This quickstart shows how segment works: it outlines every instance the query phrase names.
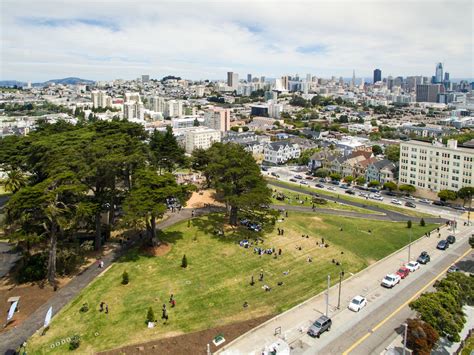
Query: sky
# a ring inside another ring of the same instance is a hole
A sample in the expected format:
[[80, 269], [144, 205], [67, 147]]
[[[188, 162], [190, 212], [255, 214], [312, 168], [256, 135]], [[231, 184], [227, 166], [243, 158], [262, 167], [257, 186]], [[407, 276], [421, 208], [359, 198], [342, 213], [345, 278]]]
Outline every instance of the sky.
[[383, 76], [434, 75], [436, 62], [442, 62], [452, 78], [474, 78], [473, 17], [474, 1], [468, 0], [433, 1], [429, 0], [315, 0], [309, 1], [289, 0], [215, 1], [105, 0], [0, 0], [0, 80], [42, 81], [73, 76], [92, 80], [133, 79], [147, 73], [153, 78], [174, 75], [189, 79], [225, 79], [227, 70], [236, 72], [244, 79], [249, 72], [255, 76], [277, 77], [298, 74], [303, 77], [308, 73], [321, 77], [351, 77], [354, 69], [357, 77], [371, 79], [374, 68], [381, 68]]

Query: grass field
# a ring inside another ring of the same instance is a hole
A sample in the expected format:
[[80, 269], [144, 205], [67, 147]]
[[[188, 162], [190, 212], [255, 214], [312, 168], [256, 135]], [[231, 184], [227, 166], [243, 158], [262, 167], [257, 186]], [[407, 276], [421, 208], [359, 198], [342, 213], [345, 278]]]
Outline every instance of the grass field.
[[[403, 247], [409, 240], [406, 223], [391, 222], [330, 216], [317, 217], [312, 214], [290, 213], [289, 217], [275, 226], [285, 229], [285, 236], [278, 236], [275, 230], [267, 232], [264, 237], [263, 248], [282, 248], [282, 255], [276, 259], [270, 255], [256, 255], [251, 247], [247, 249], [239, 246], [238, 241], [255, 233], [242, 228], [226, 229], [224, 237], [213, 236], [212, 231], [223, 223], [223, 215], [215, 215], [194, 219], [189, 227], [187, 222], [180, 223], [162, 232], [162, 239], [171, 245], [171, 249], [166, 255], [158, 257], [147, 256], [137, 250], [132, 251], [112, 266], [85, 289], [53, 319], [50, 329], [45, 336], [34, 335], [28, 342], [28, 354], [63, 353], [69, 350], [65, 344], [51, 349], [51, 345], [76, 334], [80, 335], [82, 340], [80, 348], [75, 351], [82, 354], [189, 332], [264, 315], [280, 313], [320, 292], [325, 288], [327, 275], [338, 277], [339, 268], [330, 261], [334, 258], [342, 262], [346, 275], [358, 272], [370, 264]], [[160, 321], [155, 328], [147, 329], [145, 322], [147, 310], [152, 305], [158, 320], [161, 316], [162, 303], [168, 304], [170, 322], [164, 326]], [[413, 239], [436, 227], [430, 224], [423, 227], [413, 224]], [[98, 311], [101, 300], [109, 305], [110, 311], [107, 315]], [[121, 285], [122, 274], [125, 270], [130, 274], [129, 285]], [[176, 308], [170, 308], [168, 301], [170, 294], [174, 294], [177, 302]], [[184, 269], [180, 267], [183, 254], [187, 255], [188, 267]], [[84, 314], [78, 310], [86, 301], [91, 309]], [[321, 248], [315, 244], [324, 237], [329, 248]], [[266, 277], [262, 283], [257, 280], [261, 269]], [[255, 277], [256, 285], [249, 286], [251, 274]], [[266, 293], [262, 288], [263, 283], [273, 289]], [[307, 262], [308, 255], [314, 259], [312, 263]], [[243, 302], [248, 302], [249, 306], [244, 309]], [[282, 286], [276, 285], [280, 281], [284, 282]], [[302, 234], [310, 237], [302, 238]]]
[[[278, 205], [286, 205], [297, 206], [312, 207], [313, 205], [312, 200], [310, 194], [301, 193], [297, 193], [287, 189], [272, 186], [274, 191], [272, 199], [272, 203]], [[328, 201], [328, 203], [323, 205], [315, 204], [314, 205], [315, 208], [325, 208], [329, 209], [349, 211], [370, 214], [378, 214], [377, 212], [363, 208], [345, 204], [341, 203], [337, 203], [332, 201]], [[277, 193], [281, 193], [285, 195], [285, 200], [279, 200], [275, 198]]]
[[[323, 189], [301, 185], [296, 184], [283, 181], [279, 181], [277, 182], [290, 187], [297, 187], [309, 192], [316, 192], [324, 194], [330, 196], [335, 197], [339, 197], [339, 199], [349, 201], [355, 202], [362, 203], [368, 206], [372, 206], [382, 208], [391, 211], [398, 212], [404, 214], [408, 216], [419, 217], [433, 217], [432, 215], [414, 210], [415, 209], [404, 208], [389, 204], [380, 203], [373, 200], [365, 200], [365, 199], [347, 195], [348, 194], [338, 194], [337, 192], [333, 192], [326, 189]], [[387, 196], [384, 196], [384, 200], [388, 198]], [[270, 185], [271, 188], [274, 185]]]

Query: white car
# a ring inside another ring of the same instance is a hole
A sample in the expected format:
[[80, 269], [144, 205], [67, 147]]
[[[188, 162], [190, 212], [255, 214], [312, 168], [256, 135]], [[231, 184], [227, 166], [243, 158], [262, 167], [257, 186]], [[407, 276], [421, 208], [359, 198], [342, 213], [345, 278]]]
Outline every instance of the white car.
[[331, 186], [330, 186], [329, 185], [328, 190], [335, 191], [337, 190], [333, 187]]
[[401, 205], [402, 205], [402, 202], [400, 200], [396, 199], [392, 199], [391, 202], [392, 204]]
[[382, 281], [381, 285], [388, 288], [392, 288], [397, 284], [400, 282], [401, 278], [399, 275], [393, 274], [387, 274]]
[[382, 201], [385, 199], [381, 196], [379, 195], [377, 197], [376, 195], [373, 199], [375, 200]]
[[353, 311], [355, 312], [359, 312], [361, 309], [367, 305], [367, 299], [359, 295], [358, 295], [354, 297], [349, 304], [348, 308]]
[[419, 269], [420, 268], [420, 264], [418, 262], [414, 261], [410, 261], [410, 262], [406, 264], [406, 268], [407, 268], [411, 271], [409, 272], [413, 272]]

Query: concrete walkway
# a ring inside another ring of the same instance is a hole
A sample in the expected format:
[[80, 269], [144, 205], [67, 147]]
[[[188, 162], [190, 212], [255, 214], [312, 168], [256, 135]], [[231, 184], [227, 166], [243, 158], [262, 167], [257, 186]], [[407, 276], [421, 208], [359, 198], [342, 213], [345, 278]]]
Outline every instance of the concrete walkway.
[[[46, 313], [51, 305], [53, 308], [53, 316], [56, 314], [81, 291], [101, 273], [105, 271], [116, 259], [129, 249], [129, 246], [124, 246], [119, 248], [102, 258], [105, 264], [105, 269], [98, 268], [95, 263], [75, 277], [65, 286], [57, 291], [51, 299], [41, 306], [18, 326], [3, 333], [0, 333], [0, 354], [14, 354], [15, 349], [30, 337], [43, 326]], [[180, 212], [172, 213], [168, 213], [165, 220], [157, 224], [157, 229], [163, 229], [168, 227], [183, 220], [191, 218], [192, 214], [192, 209], [184, 209]], [[202, 215], [219, 209], [202, 208], [204, 209], [195, 209], [195, 216]]]

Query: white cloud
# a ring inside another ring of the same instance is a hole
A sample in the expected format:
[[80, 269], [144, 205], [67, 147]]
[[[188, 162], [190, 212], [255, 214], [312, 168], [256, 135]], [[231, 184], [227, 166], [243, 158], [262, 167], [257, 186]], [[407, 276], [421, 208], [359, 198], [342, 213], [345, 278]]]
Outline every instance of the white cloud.
[[68, 76], [77, 76], [89, 79], [135, 78], [144, 72], [156, 77], [172, 74], [194, 79], [207, 78], [225, 78], [225, 70], [234, 70], [243, 76], [248, 73], [275, 77], [286, 73], [303, 75], [308, 72], [325, 77], [332, 75], [350, 77], [354, 68], [358, 76], [370, 77], [374, 68], [381, 68], [384, 75], [433, 75], [435, 62], [442, 61], [452, 77], [473, 77], [473, 3], [468, 0], [436, 1], [421, 0], [377, 1], [284, 1], [274, 0], [262, 1], [181, 2], [104, 0], [100, 1], [71, 1], [5, 0], [1, 2], [0, 52], [0, 79], [12, 79], [37, 81]]

